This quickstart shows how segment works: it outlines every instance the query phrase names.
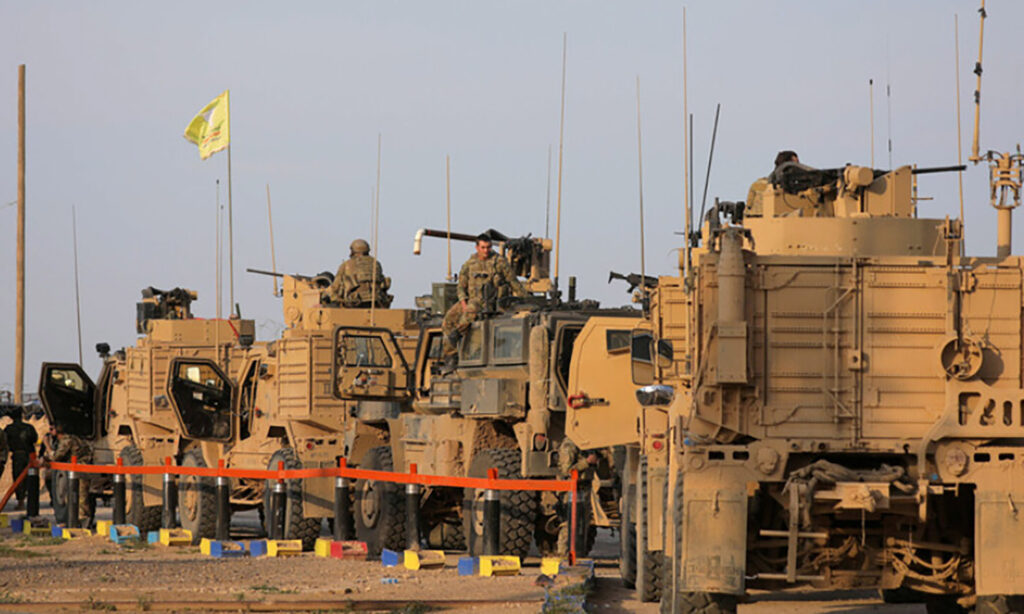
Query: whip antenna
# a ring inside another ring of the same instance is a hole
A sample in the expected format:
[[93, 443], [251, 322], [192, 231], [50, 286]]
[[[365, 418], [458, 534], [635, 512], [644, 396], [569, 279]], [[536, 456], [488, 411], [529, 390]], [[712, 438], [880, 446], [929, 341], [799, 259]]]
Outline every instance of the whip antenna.
[[709, 158], [703, 192], [699, 223], [703, 224], [708, 187], [715, 145], [721, 104], [719, 102], [716, 106], [716, 111], [709, 153]]
[[974, 71], [976, 78], [976, 88], [974, 92], [975, 111], [973, 141], [972, 146], [972, 153], [969, 160], [977, 164], [981, 159], [979, 151], [980, 109], [982, 70], [984, 23], [987, 14], [985, 8], [985, 1], [981, 0], [981, 6], [979, 10], [980, 19], [979, 38], [979, 48], [978, 59]]
[[641, 292], [644, 292], [646, 288], [645, 278], [645, 241], [644, 220], [643, 197], [642, 145], [642, 134], [640, 104], [640, 80], [638, 75], [636, 81], [637, 117], [638, 166], [639, 211], [640, 231], [640, 252]]
[[565, 104], [566, 63], [567, 49], [567, 33], [563, 32], [563, 47], [561, 93], [561, 102], [558, 157], [558, 172], [557, 183], [555, 257], [553, 287], [556, 293], [558, 291], [560, 252], [560, 232], [562, 193], [563, 159]]

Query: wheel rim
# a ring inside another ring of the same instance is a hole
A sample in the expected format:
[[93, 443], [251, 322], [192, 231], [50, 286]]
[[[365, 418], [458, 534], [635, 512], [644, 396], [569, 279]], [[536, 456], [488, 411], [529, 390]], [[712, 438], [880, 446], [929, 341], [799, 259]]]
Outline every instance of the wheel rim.
[[477, 536], [482, 536], [484, 532], [484, 523], [485, 491], [481, 489], [475, 489], [472, 499], [471, 520], [472, 529]]
[[374, 481], [366, 480], [363, 484], [361, 489], [360, 506], [360, 513], [364, 526], [374, 528], [379, 518], [381, 505], [380, 500], [381, 494]]

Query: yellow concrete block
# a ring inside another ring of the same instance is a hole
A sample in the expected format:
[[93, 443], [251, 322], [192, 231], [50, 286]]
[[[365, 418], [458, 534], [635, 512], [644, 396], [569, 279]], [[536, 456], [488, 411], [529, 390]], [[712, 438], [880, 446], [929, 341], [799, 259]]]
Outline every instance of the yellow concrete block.
[[331, 555], [331, 546], [334, 540], [327, 538], [318, 538], [315, 543], [314, 552], [317, 557], [329, 558]]
[[64, 528], [62, 531], [62, 539], [68, 540], [91, 536], [92, 532], [88, 529], [82, 528]]
[[6, 514], [0, 514], [0, 528], [8, 528], [10, 525], [10, 517]]
[[503, 575], [518, 575], [520, 570], [521, 563], [519, 557], [515, 556], [480, 556], [480, 575], [484, 577], [489, 577]]
[[159, 534], [159, 543], [168, 546], [180, 546], [191, 545], [192, 541], [192, 536], [191, 531], [184, 529], [160, 529]]
[[561, 568], [563, 561], [560, 557], [543, 557], [541, 563], [541, 573], [553, 577], [557, 575]]
[[51, 524], [47, 523], [36, 525], [29, 521], [25, 521], [23, 525], [23, 534], [28, 535], [32, 535], [53, 536], [52, 533]]
[[110, 532], [110, 528], [113, 524], [112, 521], [105, 520], [101, 520], [96, 522], [96, 534], [104, 536], [109, 537]]
[[301, 540], [267, 540], [267, 555], [271, 557], [278, 557], [293, 556], [301, 554], [302, 550], [302, 544]]
[[426, 550], [420, 551], [406, 550], [404, 553], [404, 565], [407, 569], [416, 570], [430, 568], [443, 568], [445, 564], [445, 553], [441, 550]]
[[210, 555], [210, 545], [212, 540], [208, 538], [202, 538], [200, 542], [200, 552], [205, 555]]

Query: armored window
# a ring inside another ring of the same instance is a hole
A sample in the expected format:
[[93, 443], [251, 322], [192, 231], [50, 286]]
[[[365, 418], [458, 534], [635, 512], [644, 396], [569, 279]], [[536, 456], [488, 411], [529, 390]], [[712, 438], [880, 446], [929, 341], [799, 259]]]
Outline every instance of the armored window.
[[187, 362], [191, 359], [176, 359], [172, 364], [172, 375], [169, 382], [169, 390], [186, 432], [191, 438], [217, 440], [229, 438], [231, 434], [231, 408], [232, 392], [230, 383], [210, 361], [196, 362]]
[[631, 331], [627, 330], [612, 330], [610, 329], [606, 331], [606, 350], [610, 353], [616, 353], [626, 351], [630, 348]]
[[482, 323], [478, 322], [473, 324], [463, 337], [460, 355], [460, 363], [465, 364], [480, 364], [484, 362], [485, 333], [485, 329]]
[[367, 335], [343, 335], [340, 351], [344, 365], [352, 367], [373, 367], [390, 368], [392, 364], [392, 359], [383, 341], [379, 336]]
[[564, 327], [560, 332], [557, 353], [557, 373], [558, 381], [563, 391], [567, 389], [573, 348], [576, 340], [582, 330], [582, 326], [576, 325]]
[[85, 392], [87, 387], [86, 383], [80, 374], [72, 370], [53, 370], [50, 375], [51, 383], [58, 388], [71, 391], [80, 392]]
[[493, 357], [495, 363], [515, 363], [524, 361], [523, 351], [524, 343], [524, 324], [518, 321], [513, 323], [495, 327], [493, 337]]

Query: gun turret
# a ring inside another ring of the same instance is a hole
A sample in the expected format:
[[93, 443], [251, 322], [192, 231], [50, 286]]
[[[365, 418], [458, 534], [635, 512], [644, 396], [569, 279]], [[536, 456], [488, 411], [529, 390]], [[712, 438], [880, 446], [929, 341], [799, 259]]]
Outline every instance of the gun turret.
[[193, 318], [190, 308], [191, 302], [197, 299], [197, 292], [179, 287], [165, 291], [152, 287], [148, 287], [142, 290], [143, 300], [137, 304], [137, 332], [141, 334], [146, 333], [146, 322], [155, 319], [189, 319]]
[[[523, 283], [529, 293], [547, 293], [552, 287], [550, 276], [550, 254], [552, 247], [551, 239], [533, 238], [530, 234], [517, 238], [511, 238], [493, 228], [480, 234], [488, 237], [508, 260], [517, 277], [525, 278]], [[413, 254], [417, 255], [421, 253], [423, 237], [450, 238], [458, 241], [475, 242], [480, 235], [474, 235], [463, 233], [448, 232], [444, 230], [421, 228], [415, 233]]]
[[658, 287], [658, 278], [653, 276], [642, 276], [637, 273], [633, 273], [624, 275], [610, 270], [609, 275], [608, 284], [615, 280], [621, 280], [626, 281], [629, 285], [628, 292], [633, 293], [642, 283], [645, 288], [652, 289]]

